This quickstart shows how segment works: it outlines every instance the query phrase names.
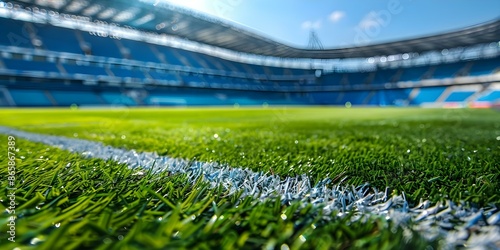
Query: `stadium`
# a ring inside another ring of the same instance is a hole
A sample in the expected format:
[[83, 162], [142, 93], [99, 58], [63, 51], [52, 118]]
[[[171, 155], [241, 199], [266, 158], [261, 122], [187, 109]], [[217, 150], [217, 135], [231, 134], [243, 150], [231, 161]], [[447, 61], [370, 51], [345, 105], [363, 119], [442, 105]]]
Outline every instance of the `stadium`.
[[[21, 0], [0, 2], [0, 122], [2, 191], [0, 195], [0, 249], [425, 249], [500, 249], [500, 17], [456, 29], [392, 40], [370, 41], [397, 14], [400, 1], [392, 0], [367, 27], [354, 35], [354, 43], [325, 49], [315, 30], [310, 33], [309, 47], [294, 46], [234, 22], [164, 1], [146, 0]], [[226, 10], [237, 7], [241, 1], [214, 1]]]

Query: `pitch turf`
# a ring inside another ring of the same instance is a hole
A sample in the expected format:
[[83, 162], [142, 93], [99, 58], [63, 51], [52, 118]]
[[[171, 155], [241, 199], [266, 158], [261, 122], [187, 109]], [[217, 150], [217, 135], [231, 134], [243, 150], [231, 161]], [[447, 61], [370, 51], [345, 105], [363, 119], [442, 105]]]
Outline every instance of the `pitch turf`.
[[[22, 130], [99, 141], [114, 146], [188, 159], [226, 163], [233, 167], [245, 167], [285, 177], [306, 174], [315, 182], [327, 177], [347, 185], [359, 185], [367, 182], [380, 190], [390, 186], [395, 194], [403, 192], [414, 205], [421, 197], [435, 202], [445, 200], [466, 201], [479, 207], [489, 203], [500, 204], [500, 115], [494, 110], [389, 108], [383, 109], [310, 108], [226, 109], [201, 108], [196, 109], [33, 110], [2, 110], [0, 125], [9, 126]], [[83, 248], [164, 248], [273, 247], [344, 248], [424, 248], [428, 245], [437, 246], [439, 239], [429, 242], [422, 240], [418, 234], [404, 235], [404, 230], [383, 219], [367, 215], [366, 220], [353, 223], [348, 218], [325, 220], [319, 208], [293, 203], [288, 205], [276, 200], [260, 202], [247, 198], [236, 205], [238, 195], [228, 195], [206, 187], [202, 182], [186, 186], [185, 176], [148, 173], [142, 177], [120, 164], [82, 158], [67, 152], [19, 139], [17, 147], [23, 159], [18, 159], [18, 199], [17, 242], [6, 242], [6, 212], [0, 216], [0, 244], [9, 247], [23, 246], [52, 249], [64, 247]], [[0, 154], [7, 155], [7, 136], [0, 136], [6, 146], [0, 148]], [[5, 191], [0, 197], [2, 206], [8, 205]], [[0, 157], [2, 166], [7, 165], [7, 158]], [[5, 166], [0, 173], [5, 176], [7, 171]], [[2, 188], [8, 184], [3, 179]]]

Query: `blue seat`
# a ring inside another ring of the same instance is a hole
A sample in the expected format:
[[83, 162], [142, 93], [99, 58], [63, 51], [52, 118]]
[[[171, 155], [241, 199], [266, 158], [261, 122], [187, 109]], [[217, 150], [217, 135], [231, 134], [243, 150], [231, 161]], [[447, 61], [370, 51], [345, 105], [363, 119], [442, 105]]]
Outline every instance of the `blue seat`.
[[341, 97], [339, 104], [342, 105], [348, 102], [349, 102], [353, 105], [361, 105], [365, 104], [364, 101], [367, 97], [370, 92], [371, 91], [346, 91], [348, 92], [343, 92], [343, 94]]
[[202, 54], [200, 54], [200, 58], [201, 56], [205, 61], [207, 65], [210, 69], [217, 70], [219, 70], [230, 71], [228, 67], [223, 62], [224, 60], [213, 56]]
[[172, 81], [179, 81], [175, 73], [165, 72], [158, 71], [152, 70], [148, 72], [150, 75], [152, 77], [157, 80]]
[[32, 44], [30, 39], [29, 26], [25, 22], [17, 20], [4, 18], [0, 17], [0, 25], [2, 28], [2, 35], [0, 35], [0, 45], [9, 46], [21, 47], [26, 48], [34, 48]]
[[146, 98], [145, 103], [149, 105], [170, 106], [182, 106], [191, 105], [195, 106], [206, 105], [221, 105], [225, 102], [216, 97], [215, 94], [201, 94], [203, 93], [195, 94], [170, 94], [164, 93], [166, 94], [152, 94]]
[[82, 36], [85, 42], [87, 42], [90, 46], [91, 54], [96, 56], [100, 56], [114, 58], [123, 59], [123, 56], [114, 40], [108, 37], [101, 37], [89, 34], [88, 32], [82, 32]]
[[270, 72], [274, 75], [285, 75], [284, 68], [281, 68], [268, 66], [267, 68], [268, 68]]
[[53, 51], [66, 52], [78, 54], [84, 54], [77, 39], [74, 30], [47, 25], [36, 26], [37, 31], [36, 35], [39, 36], [43, 43], [42, 47], [48, 50]]
[[492, 91], [483, 95], [477, 99], [477, 101], [484, 102], [495, 102], [500, 101], [500, 90], [495, 90], [493, 91]]
[[241, 63], [237, 62], [235, 62], [224, 60], [226, 63], [233, 65], [233, 67], [235, 67], [237, 71], [245, 74], [249, 74], [250, 73], [248, 69]]
[[315, 104], [324, 105], [337, 105], [341, 103], [337, 101], [337, 100], [339, 96], [339, 92], [315, 92], [310, 94]]
[[93, 65], [85, 65], [67, 64], [63, 64], [63, 66], [69, 74], [83, 74], [97, 76], [109, 76], [103, 67], [101, 67]]
[[384, 89], [382, 90], [378, 90], [374, 92], [367, 104], [371, 105], [380, 106], [390, 106], [394, 105], [399, 106], [405, 104], [408, 98], [408, 93], [406, 89]]
[[45, 72], [60, 73], [59, 69], [56, 67], [55, 63], [51, 62], [43, 61], [33, 61], [23, 60], [7, 59], [3, 59], [6, 68], [23, 72], [33, 71], [40, 72]]
[[189, 51], [184, 50], [180, 49], [177, 49], [176, 52], [182, 57], [184, 57], [189, 64], [188, 66], [191, 66], [195, 68], [205, 68], [200, 62], [202, 59], [203, 61], [202, 56], [199, 56], [200, 54]]
[[450, 95], [446, 98], [445, 102], [462, 102], [475, 93], [475, 91], [457, 91], [450, 93]]
[[137, 106], [137, 103], [131, 98], [130, 97], [120, 93], [112, 92], [105, 92], [101, 93], [101, 96], [107, 104], [116, 105], [136, 106]]
[[140, 71], [139, 70], [130, 68], [130, 69], [118, 67], [112, 67], [109, 69], [113, 72], [115, 76], [120, 77], [127, 77], [140, 79], [144, 79], [145, 77], [145, 75]]
[[320, 79], [320, 83], [323, 85], [331, 86], [332, 85], [341, 85], [342, 80], [344, 76], [344, 74], [342, 73], [330, 73], [332, 74], [327, 74], [323, 75]]
[[140, 42], [132, 40], [124, 39], [123, 39], [119, 41], [123, 44], [123, 45], [126, 49], [127, 48], [130, 53], [130, 59], [141, 61], [148, 62], [160, 63], [161, 62], [157, 56], [153, 53], [153, 50], [151, 50], [150, 46], [155, 46], [144, 42]]
[[52, 104], [48, 98], [42, 90], [35, 90], [13, 89], [9, 90], [9, 91], [14, 101], [17, 106], [52, 106]]
[[184, 64], [178, 57], [175, 53], [174, 51], [175, 49], [170, 47], [164, 46], [157, 46], [159, 52], [165, 55], [165, 60], [166, 58], [167, 63], [174, 65], [185, 66]]
[[466, 65], [462, 62], [457, 62], [459, 63], [454, 63], [444, 64], [436, 66], [436, 68], [433, 74], [432, 78], [437, 79], [451, 78], [456, 76], [462, 68]]
[[267, 75], [266, 74], [263, 67], [259, 65], [249, 64], [248, 65], [252, 70], [254, 72], [257, 74], [263, 75]]
[[50, 92], [58, 105], [65, 106], [69, 106], [73, 104], [80, 105], [99, 105], [106, 104], [96, 94], [92, 92], [74, 91], [66, 91], [54, 90]]
[[436, 87], [430, 87], [420, 88], [419, 91], [418, 95], [411, 101], [411, 104], [415, 104], [418, 105], [424, 103], [434, 102], [439, 98], [446, 88], [445, 86], [440, 86]]
[[420, 81], [429, 70], [429, 66], [416, 66], [418, 67], [414, 67], [404, 68], [402, 73], [399, 79], [399, 81]]
[[371, 85], [384, 85], [384, 84], [393, 82], [394, 79], [393, 79], [396, 74], [398, 71], [398, 69], [380, 69], [376, 71], [375, 76], [371, 83]]
[[475, 61], [470, 70], [469, 71], [469, 75], [473, 76], [477, 76], [491, 74], [500, 69], [500, 57], [496, 57], [496, 58], [487, 59]]
[[297, 69], [289, 69], [287, 70], [291, 71], [292, 75], [298, 76], [303, 75], [314, 75], [314, 71], [313, 70]]
[[350, 85], [362, 85], [366, 83], [368, 75], [371, 73], [367, 72], [360, 72], [358, 73], [346, 73], [347, 78]]

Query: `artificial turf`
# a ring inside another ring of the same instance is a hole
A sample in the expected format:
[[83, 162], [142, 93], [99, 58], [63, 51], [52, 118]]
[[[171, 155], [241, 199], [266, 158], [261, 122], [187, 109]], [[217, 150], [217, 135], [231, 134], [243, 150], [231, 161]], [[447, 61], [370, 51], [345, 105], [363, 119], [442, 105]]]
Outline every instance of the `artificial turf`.
[[[437, 201], [447, 199], [470, 202], [472, 207], [491, 203], [500, 205], [500, 114], [495, 110], [392, 108], [248, 108], [242, 109], [202, 108], [198, 109], [115, 109], [111, 110], [25, 109], [0, 110], [1, 125], [27, 131], [88, 139], [119, 147], [202, 161], [213, 161], [283, 176], [306, 174], [315, 182], [328, 177], [337, 182], [344, 180], [343, 185], [368, 183], [377, 188], [391, 187], [395, 193], [405, 192], [408, 199], [414, 203], [421, 198]], [[69, 153], [19, 139], [18, 147], [24, 159], [18, 159], [19, 198], [18, 243], [4, 242], [6, 214], [1, 215], [2, 238], [0, 245], [42, 247], [109, 248], [173, 248], [264, 247], [299, 246], [321, 248], [423, 248], [437, 242], [425, 242], [416, 235], [404, 237], [405, 230], [379, 218], [367, 217], [365, 223], [337, 219], [325, 220], [318, 209], [296, 203], [286, 206], [275, 200], [258, 203], [250, 199], [237, 203], [237, 195], [229, 196], [206, 188], [202, 182], [186, 186], [182, 176], [152, 173], [141, 176], [117, 163], [85, 159]], [[5, 146], [0, 148], [2, 154], [7, 154], [7, 136], [2, 136]], [[6, 206], [6, 192], [1, 194], [2, 206]], [[2, 158], [2, 165], [6, 167], [6, 159]], [[3, 177], [7, 168], [0, 170]], [[287, 214], [285, 221], [280, 214]]]
[[[332, 220], [323, 217], [321, 208], [294, 202], [285, 205], [278, 199], [272, 199], [262, 202], [249, 197], [237, 202], [239, 194], [229, 195], [216, 189], [211, 189], [201, 181], [189, 186], [184, 175], [170, 175], [166, 172], [154, 173], [137, 169], [133, 170], [113, 162], [89, 159], [40, 144], [18, 140], [19, 154], [23, 161], [18, 161], [18, 180], [16, 194], [19, 205], [16, 209], [16, 243], [7, 241], [7, 216], [4, 212], [0, 218], [1, 237], [0, 246], [3, 250], [19, 247], [26, 249], [200, 249], [269, 248], [314, 248], [323, 249], [334, 248], [383, 249], [406, 248], [421, 248], [438, 245], [436, 241], [426, 242], [416, 233], [394, 225], [383, 218], [367, 215], [362, 220], [351, 222], [350, 217], [336, 218], [334, 214], [330, 215]], [[9, 199], [2, 194], [2, 205]], [[0, 136], [6, 142], [7, 136]]]

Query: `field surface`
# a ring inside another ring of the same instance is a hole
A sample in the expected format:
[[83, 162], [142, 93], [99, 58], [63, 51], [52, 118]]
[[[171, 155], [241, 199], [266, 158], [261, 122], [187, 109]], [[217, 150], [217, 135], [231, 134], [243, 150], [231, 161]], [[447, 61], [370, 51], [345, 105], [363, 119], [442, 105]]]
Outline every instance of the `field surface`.
[[[0, 125], [22, 131], [100, 142], [115, 148], [140, 152], [155, 152], [161, 156], [230, 166], [281, 178], [307, 176], [313, 186], [328, 178], [328, 186], [358, 187], [365, 184], [372, 190], [383, 190], [389, 187], [390, 195], [404, 195], [410, 207], [415, 207], [422, 199], [432, 204], [459, 203], [471, 208], [489, 208], [493, 214], [500, 200], [500, 114], [493, 110], [392, 108], [282, 108], [114, 109], [0, 109]], [[401, 225], [384, 216], [363, 214], [354, 219], [350, 216], [339, 216], [339, 210], [325, 215], [321, 206], [300, 200], [284, 200], [280, 196], [263, 200], [211, 186], [202, 178], [193, 181], [185, 174], [132, 170], [125, 164], [109, 160], [97, 159], [16, 137], [16, 202], [16, 243], [7, 241], [7, 212], [0, 214], [0, 249], [9, 249], [17, 247], [54, 249], [71, 248], [161, 249], [168, 248], [192, 249], [243, 248], [294, 249], [298, 248], [421, 249], [442, 247], [444, 240], [439, 237], [427, 237], [424, 230], [416, 230], [411, 220]], [[7, 166], [8, 134], [0, 135], [0, 166]], [[7, 180], [2, 178], [2, 188], [7, 191], [0, 193], [0, 210], [8, 209]], [[1, 167], [0, 174], [7, 177], [7, 167]]]

